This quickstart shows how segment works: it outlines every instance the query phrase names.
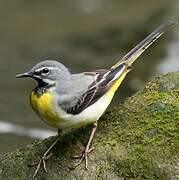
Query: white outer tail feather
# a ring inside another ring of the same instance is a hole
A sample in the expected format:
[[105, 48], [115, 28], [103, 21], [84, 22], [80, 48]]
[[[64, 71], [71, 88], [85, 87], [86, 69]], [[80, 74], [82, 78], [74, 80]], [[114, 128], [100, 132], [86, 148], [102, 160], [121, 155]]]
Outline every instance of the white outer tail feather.
[[124, 63], [128, 65], [126, 66], [131, 66], [136, 59], [152, 44], [164, 33], [173, 26], [175, 25], [175, 23], [170, 21], [169, 21], [165, 23], [164, 23], [155, 30], [150, 34], [142, 41], [130, 51], [124, 56], [121, 60], [111, 67], [113, 69], [117, 67], [121, 64]]

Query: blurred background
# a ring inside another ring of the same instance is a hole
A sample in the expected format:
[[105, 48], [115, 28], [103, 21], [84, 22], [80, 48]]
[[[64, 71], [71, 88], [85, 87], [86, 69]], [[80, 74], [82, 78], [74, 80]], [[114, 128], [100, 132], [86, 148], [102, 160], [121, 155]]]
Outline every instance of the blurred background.
[[[29, 79], [21, 80], [15, 79], [15, 75], [26, 71], [41, 60], [52, 59], [58, 60], [70, 68], [71, 72], [77, 72], [110, 67], [147, 35], [162, 23], [169, 19], [178, 22], [179, 1], [175, 0], [149, 0], [151, 1], [137, 0], [133, 1], [129, 0], [55, 0], [51, 1], [45, 0], [32, 1], [20, 0], [0, 0], [0, 101], [0, 156], [4, 153], [21, 147], [37, 139], [41, 139], [49, 136], [55, 134], [55, 130], [50, 128], [42, 122], [32, 110], [29, 103], [29, 94], [36, 84], [33, 80]], [[120, 103], [126, 98], [130, 96], [140, 89], [144, 87], [145, 83], [151, 80], [154, 76], [179, 70], [179, 28], [177, 26], [169, 31], [156, 43], [143, 54], [135, 64], [133, 70], [127, 77], [123, 83], [121, 88], [116, 95], [110, 108]]]

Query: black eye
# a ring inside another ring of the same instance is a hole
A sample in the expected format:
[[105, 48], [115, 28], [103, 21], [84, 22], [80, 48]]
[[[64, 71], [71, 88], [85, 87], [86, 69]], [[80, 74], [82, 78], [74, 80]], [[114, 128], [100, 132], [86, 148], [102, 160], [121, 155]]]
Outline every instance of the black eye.
[[41, 72], [41, 73], [46, 74], [47, 74], [51, 71], [47, 68], [44, 68]]

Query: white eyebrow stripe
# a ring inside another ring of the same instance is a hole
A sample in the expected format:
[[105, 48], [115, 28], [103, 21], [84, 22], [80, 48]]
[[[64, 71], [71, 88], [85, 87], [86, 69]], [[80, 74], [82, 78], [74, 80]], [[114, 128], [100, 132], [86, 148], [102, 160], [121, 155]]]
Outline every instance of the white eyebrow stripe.
[[34, 71], [39, 72], [42, 70], [46, 68], [50, 70], [55, 69], [57, 69], [57, 67], [50, 67], [44, 66], [46, 67], [42, 67]]

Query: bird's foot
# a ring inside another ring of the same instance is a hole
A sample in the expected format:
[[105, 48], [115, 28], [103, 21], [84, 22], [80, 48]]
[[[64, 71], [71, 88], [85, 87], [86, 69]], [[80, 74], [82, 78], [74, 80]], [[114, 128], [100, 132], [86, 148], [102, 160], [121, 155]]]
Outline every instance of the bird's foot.
[[34, 173], [33, 178], [34, 179], [35, 178], [37, 174], [40, 169], [40, 168], [43, 164], [43, 169], [47, 174], [46, 160], [48, 160], [52, 155], [52, 154], [51, 152], [48, 156], [45, 152], [44, 154], [39, 161], [39, 162], [31, 164], [33, 166], [37, 165], [37, 167]]
[[96, 121], [93, 125], [91, 133], [87, 144], [84, 151], [78, 156], [74, 156], [71, 158], [78, 159], [79, 159], [79, 162], [72, 168], [70, 169], [74, 169], [80, 165], [83, 161], [84, 159], [85, 163], [85, 168], [87, 171], [88, 167], [88, 154], [94, 150], [94, 147], [90, 148], [91, 143], [97, 128], [97, 124]]
[[88, 167], [88, 157], [89, 153], [90, 153], [96, 148], [93, 147], [89, 149], [88, 148], [79, 155], [77, 156], [72, 156], [73, 159], [79, 159], [79, 162], [73, 167], [70, 169], [74, 169], [77, 168], [84, 160], [85, 162], [85, 168], [87, 171]]
[[57, 138], [54, 142], [46, 151], [40, 159], [38, 163], [34, 163], [30, 165], [37, 165], [37, 167], [34, 173], [33, 178], [33, 180], [36, 176], [38, 172], [39, 171], [41, 166], [43, 165], [43, 168], [46, 173], [47, 173], [46, 160], [48, 160], [52, 155], [52, 153], [49, 153], [50, 151], [56, 144], [59, 140], [59, 138]]

